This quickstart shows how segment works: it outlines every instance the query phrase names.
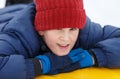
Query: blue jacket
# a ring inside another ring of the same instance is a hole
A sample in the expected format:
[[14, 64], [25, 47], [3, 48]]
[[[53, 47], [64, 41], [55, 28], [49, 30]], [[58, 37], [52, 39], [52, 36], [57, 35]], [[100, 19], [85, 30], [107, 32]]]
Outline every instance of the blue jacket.
[[[49, 50], [46, 46], [43, 41], [34, 29], [34, 22], [35, 10], [35, 6], [32, 4], [28, 5], [20, 5], [8, 7], [4, 9], [0, 10], [0, 78], [3, 79], [11, 79], [9, 78], [10, 76], [14, 76], [12, 79], [33, 79], [36, 73], [35, 72], [35, 68], [36, 70], [34, 63], [36, 62], [34, 59], [34, 57], [47, 51], [49, 51]], [[114, 27], [110, 25], [107, 25], [102, 28], [99, 24], [92, 22], [88, 17], [86, 21], [85, 27], [84, 29], [80, 31], [78, 39], [73, 49], [75, 48], [79, 48], [80, 47], [84, 49], [89, 50], [93, 52], [95, 56], [99, 67], [117, 68], [119, 67], [120, 69], [120, 28]]]

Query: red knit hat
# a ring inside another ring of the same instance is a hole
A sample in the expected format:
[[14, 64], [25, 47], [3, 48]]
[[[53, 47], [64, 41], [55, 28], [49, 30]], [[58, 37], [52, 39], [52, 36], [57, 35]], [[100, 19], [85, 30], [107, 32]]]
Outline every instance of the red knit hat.
[[48, 30], [52, 29], [67, 28], [78, 28], [82, 29], [83, 28], [86, 21], [86, 16], [85, 11], [83, 5], [83, 0], [34, 0], [36, 5], [36, 11], [35, 20], [34, 25], [35, 23], [35, 29], [38, 31]]

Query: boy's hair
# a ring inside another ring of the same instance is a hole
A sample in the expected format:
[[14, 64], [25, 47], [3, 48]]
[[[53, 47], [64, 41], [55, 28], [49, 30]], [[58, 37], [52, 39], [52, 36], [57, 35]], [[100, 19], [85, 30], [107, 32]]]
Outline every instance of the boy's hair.
[[34, 0], [34, 1], [36, 5], [36, 12], [34, 24], [35, 24], [35, 29], [38, 31], [49, 30], [53, 29], [66, 28], [77, 28], [81, 29], [83, 28], [86, 21], [86, 15], [83, 4], [83, 0]]

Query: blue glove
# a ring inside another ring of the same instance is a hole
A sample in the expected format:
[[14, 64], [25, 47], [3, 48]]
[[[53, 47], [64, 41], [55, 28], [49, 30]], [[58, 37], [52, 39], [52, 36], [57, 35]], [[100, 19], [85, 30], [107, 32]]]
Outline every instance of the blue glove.
[[56, 56], [55, 54], [48, 52], [50, 53], [45, 53], [44, 55], [40, 55], [35, 58], [39, 59], [41, 61], [42, 69], [42, 74], [49, 74], [47, 73], [51, 74], [55, 74], [59, 73], [59, 70], [66, 69], [64, 68], [72, 64], [73, 63], [75, 63], [81, 60], [81, 56], [80, 49], [74, 49], [76, 50], [72, 50], [68, 55], [64, 56]]
[[65, 67], [64, 68], [64, 69], [59, 70], [59, 73], [63, 72], [67, 72], [71, 71], [82, 68], [93, 66], [95, 63], [94, 64], [94, 59], [91, 55], [87, 50], [84, 50], [80, 48], [75, 51], [81, 53], [79, 54], [78, 54], [80, 58], [81, 59], [77, 62], [71, 64]]
[[[86, 50], [81, 49], [83, 48], [78, 48], [78, 50], [77, 48], [75, 52], [79, 52], [78, 56], [79, 55], [78, 57], [80, 57], [79, 60], [80, 58], [79, 62], [74, 63], [71, 65], [77, 66], [73, 64], [79, 64], [78, 67], [79, 68], [89, 67], [94, 65], [95, 64], [94, 61], [94, 57], [90, 54], [91, 53]], [[76, 68], [77, 68], [77, 67], [76, 66]]]
[[81, 56], [82, 60], [79, 61], [80, 67], [80, 68], [89, 67], [94, 65], [94, 59], [92, 55], [86, 50], [81, 49]]

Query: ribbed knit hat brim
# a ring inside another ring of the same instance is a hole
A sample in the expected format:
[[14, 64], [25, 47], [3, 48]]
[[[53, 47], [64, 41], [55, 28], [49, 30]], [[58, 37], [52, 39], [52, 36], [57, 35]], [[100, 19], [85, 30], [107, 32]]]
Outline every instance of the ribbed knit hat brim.
[[[35, 0], [36, 4], [36, 9], [35, 24], [35, 29], [38, 31], [49, 30], [53, 29], [66, 28], [76, 28], [83, 29], [84, 25], [86, 21], [86, 17], [85, 10], [83, 8], [83, 4], [82, 0], [61, 0], [57, 0], [59, 2], [58, 4], [55, 3], [56, 0], [40, 0]], [[60, 2], [63, 1], [62, 3], [63, 3], [65, 4], [61, 4]], [[48, 3], [45, 4], [45, 2], [46, 2], [48, 1]], [[54, 4], [52, 2], [50, 1], [54, 1]], [[69, 3], [65, 3], [63, 2], [67, 2]], [[52, 5], [50, 4], [51, 2], [52, 4]], [[71, 3], [69, 2], [70, 1], [71, 1]], [[73, 4], [72, 2], [73, 1]], [[76, 1], [78, 2], [75, 2]]]

